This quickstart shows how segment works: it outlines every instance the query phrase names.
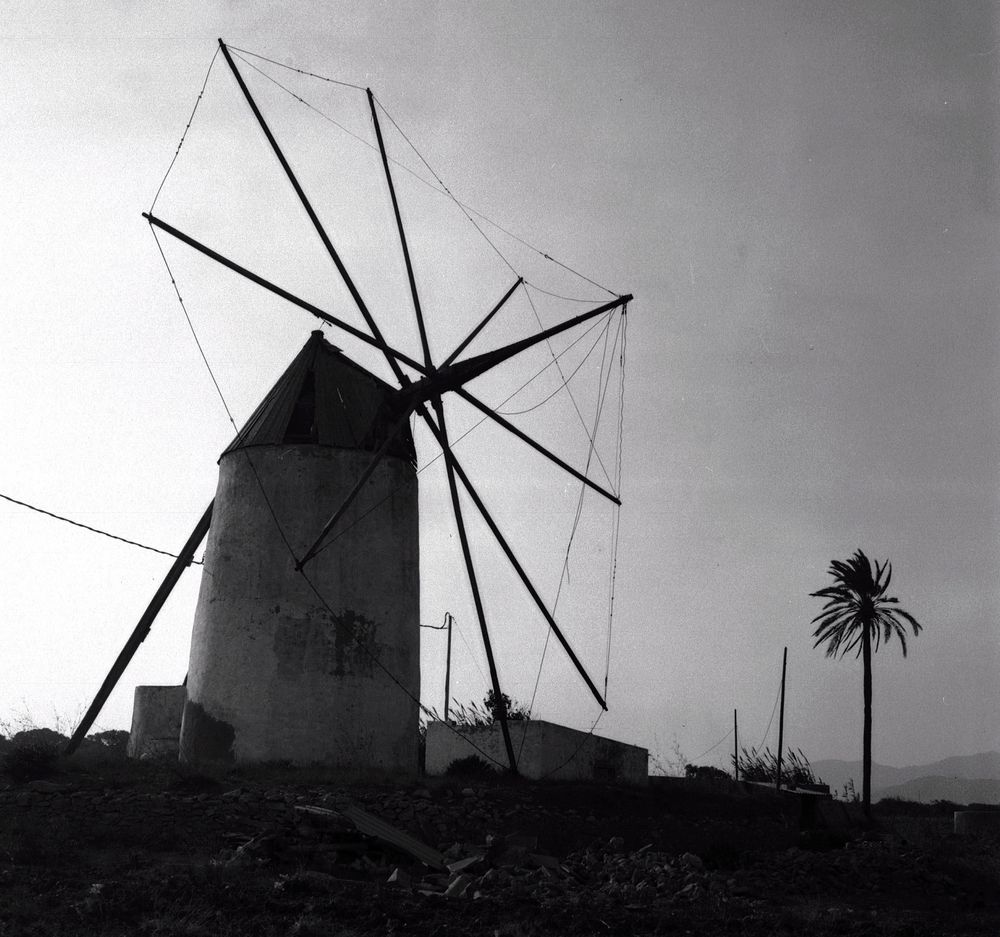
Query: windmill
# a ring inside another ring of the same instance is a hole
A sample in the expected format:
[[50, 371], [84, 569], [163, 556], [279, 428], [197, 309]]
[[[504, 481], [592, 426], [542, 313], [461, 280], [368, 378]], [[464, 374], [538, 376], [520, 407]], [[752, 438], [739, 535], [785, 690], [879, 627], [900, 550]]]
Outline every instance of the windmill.
[[[625, 310], [631, 295], [621, 295], [551, 327], [481, 354], [463, 354], [523, 283], [520, 276], [444, 360], [434, 358], [374, 96], [366, 90], [422, 350], [419, 360], [399, 350], [387, 341], [284, 154], [226, 44], [220, 39], [218, 48], [291, 187], [366, 325], [363, 330], [288, 291], [148, 211], [143, 214], [150, 226], [379, 352], [395, 378], [395, 386], [379, 381], [314, 334], [221, 458], [219, 489], [134, 630], [68, 745], [69, 752], [79, 745], [177, 581], [211, 528], [206, 565], [240, 554], [240, 572], [204, 578], [196, 616], [181, 748], [192, 760], [235, 751], [241, 760], [263, 760], [283, 754], [275, 739], [287, 739], [295, 724], [328, 720], [332, 706], [356, 722], [360, 717], [383, 728], [382, 735], [416, 738], [418, 680], [414, 648], [418, 646], [415, 497], [398, 494], [413, 453], [408, 423], [413, 414], [426, 425], [443, 454], [452, 511], [481, 636], [508, 762], [516, 772], [516, 758], [462, 500], [464, 492], [594, 699], [606, 710], [605, 699], [555, 619], [453, 449], [444, 402], [456, 396], [601, 497], [619, 506], [620, 498], [531, 437], [467, 389], [471, 381], [541, 343], [603, 315]], [[369, 566], [345, 570], [343, 556], [366, 552], [363, 545], [342, 537], [364, 492], [367, 498], [375, 488], [399, 522], [378, 541], [392, 556], [369, 549]], [[333, 645], [331, 669], [315, 674], [316, 694], [273, 693], [274, 674], [317, 651], [289, 621], [306, 630], [319, 609], [321, 640]], [[371, 744], [371, 763], [406, 770], [406, 744], [384, 739]], [[288, 449], [328, 450], [313, 467], [289, 466]], [[263, 737], [232, 723], [235, 708], [257, 708], [247, 722], [269, 722]], [[373, 596], [396, 595], [400, 603], [368, 615], [362, 607]], [[392, 684], [410, 702], [379, 709]], [[342, 690], [362, 672], [373, 680], [357, 693]], [[259, 587], [263, 568], [282, 567], [266, 590]], [[363, 656], [344, 670], [344, 641]], [[275, 502], [281, 498], [295, 517], [293, 534]], [[392, 640], [373, 633], [391, 619]], [[359, 391], [348, 404], [342, 389], [349, 385]], [[272, 553], [261, 548], [262, 536], [274, 544]], [[249, 576], [253, 580], [249, 605], [244, 600]], [[321, 387], [337, 387], [336, 403]], [[246, 506], [253, 497], [260, 502], [255, 514]], [[378, 570], [388, 565], [393, 571], [386, 579]], [[353, 424], [349, 443], [343, 425]], [[253, 631], [248, 621], [271, 631]]]

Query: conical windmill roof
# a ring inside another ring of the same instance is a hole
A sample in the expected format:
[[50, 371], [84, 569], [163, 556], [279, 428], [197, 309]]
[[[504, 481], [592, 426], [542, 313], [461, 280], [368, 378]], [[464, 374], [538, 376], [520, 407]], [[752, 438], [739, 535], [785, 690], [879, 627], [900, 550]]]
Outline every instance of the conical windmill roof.
[[[307, 444], [348, 449], [376, 451], [391, 432], [395, 419], [396, 390], [346, 357], [340, 350], [326, 341], [322, 331], [312, 332], [308, 341], [256, 409], [238, 435], [223, 453], [255, 446]], [[406, 458], [415, 464], [415, 449], [408, 424], [401, 427], [388, 450], [389, 455]]]

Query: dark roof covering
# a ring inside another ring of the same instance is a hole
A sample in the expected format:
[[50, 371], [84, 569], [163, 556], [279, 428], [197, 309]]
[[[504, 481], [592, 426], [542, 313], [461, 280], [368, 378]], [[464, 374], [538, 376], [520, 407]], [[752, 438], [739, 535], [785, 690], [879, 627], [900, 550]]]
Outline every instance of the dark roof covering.
[[[338, 349], [326, 341], [321, 331], [314, 331], [307, 342], [254, 412], [238, 435], [223, 454], [250, 446], [305, 444], [374, 451], [383, 443], [394, 422], [393, 405], [397, 390], [354, 363]], [[415, 464], [415, 450], [408, 423], [400, 429], [388, 451], [390, 455], [407, 458]]]

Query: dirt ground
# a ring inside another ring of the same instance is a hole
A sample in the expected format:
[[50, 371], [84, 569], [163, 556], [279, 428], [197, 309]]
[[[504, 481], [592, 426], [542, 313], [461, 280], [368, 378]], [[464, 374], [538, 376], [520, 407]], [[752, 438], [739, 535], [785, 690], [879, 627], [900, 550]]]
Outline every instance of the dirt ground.
[[[1000, 842], [995, 838], [955, 836], [950, 811], [903, 804], [877, 811], [873, 829], [801, 829], [799, 799], [727, 783], [663, 779], [643, 789], [586, 784], [534, 783], [496, 776], [433, 779], [402, 785], [348, 783], [318, 772], [273, 768], [209, 778], [180, 771], [174, 764], [90, 760], [61, 763], [49, 777], [0, 783], [0, 935], [141, 935], [203, 937], [210, 935], [483, 935], [487, 937], [533, 937], [537, 935], [887, 935], [905, 937], [1000, 933]], [[420, 847], [423, 863], [397, 833], [405, 830]], [[376, 831], [359, 829], [373, 817], [385, 822]]]

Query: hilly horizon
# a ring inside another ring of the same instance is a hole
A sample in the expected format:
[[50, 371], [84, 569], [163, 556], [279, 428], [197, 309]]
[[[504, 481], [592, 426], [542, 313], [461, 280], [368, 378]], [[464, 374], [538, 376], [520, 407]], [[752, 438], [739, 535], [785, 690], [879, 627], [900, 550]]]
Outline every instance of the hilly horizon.
[[[987, 803], [1000, 802], [1000, 751], [991, 751], [965, 756], [954, 756], [927, 764], [896, 767], [872, 763], [872, 801], [887, 797], [895, 797], [922, 802], [937, 800], [949, 800], [958, 803]], [[862, 762], [830, 759], [812, 762], [811, 766], [816, 777], [829, 785], [832, 793], [841, 794], [845, 785], [852, 779], [856, 791], [860, 796], [862, 784]]]

